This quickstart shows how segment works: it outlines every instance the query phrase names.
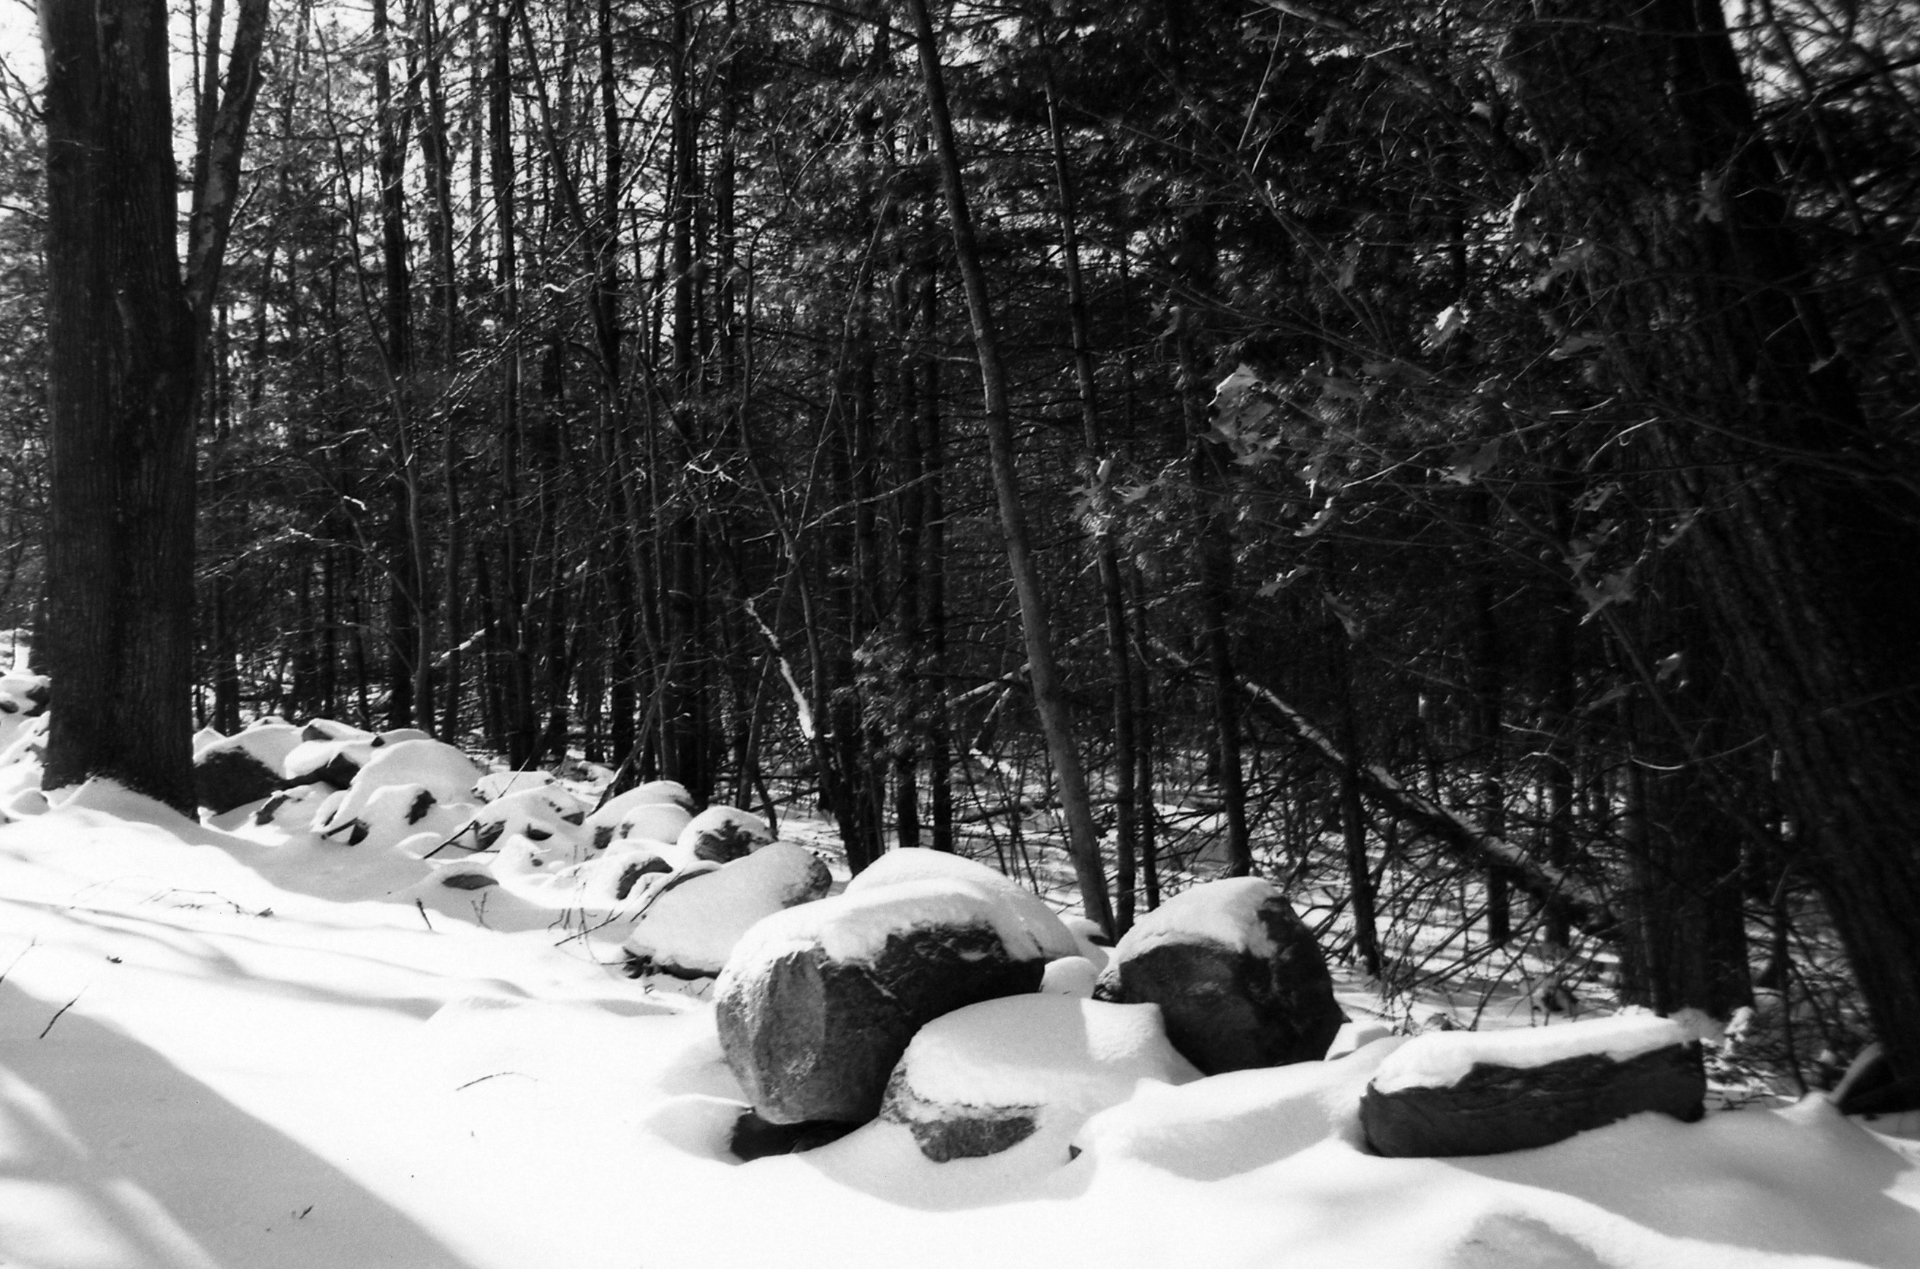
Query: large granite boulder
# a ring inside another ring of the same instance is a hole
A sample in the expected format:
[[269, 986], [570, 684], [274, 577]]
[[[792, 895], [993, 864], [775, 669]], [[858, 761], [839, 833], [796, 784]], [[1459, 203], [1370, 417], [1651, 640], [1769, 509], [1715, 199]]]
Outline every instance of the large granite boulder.
[[1037, 912], [1016, 907], [1001, 888], [961, 878], [935, 878], [868, 887], [775, 913], [759, 922], [739, 940], [714, 986], [716, 1017], [724, 1055], [758, 1114], [772, 1124], [823, 1120], [862, 1123], [878, 1114], [890, 1074], [915, 1033], [931, 1019], [983, 1000], [1035, 991], [1048, 961], [1075, 953], [1074, 939], [1043, 905]]
[[1673, 1020], [1637, 1015], [1499, 1032], [1437, 1031], [1419, 1035], [1390, 1054], [1376, 1071], [1361, 1101], [1360, 1117], [1369, 1147], [1392, 1158], [1480, 1155], [1541, 1147], [1643, 1111], [1658, 1111], [1689, 1122], [1701, 1117], [1706, 1084], [1699, 1043]]
[[233, 736], [214, 739], [196, 749], [193, 761], [196, 800], [200, 806], [217, 815], [258, 800], [268, 798], [283, 787], [282, 768], [287, 755], [300, 743], [298, 729], [286, 724], [268, 724], [251, 727]]
[[1206, 1074], [1322, 1059], [1345, 1019], [1332, 994], [1331, 978], [1321, 952], [1280, 891], [1262, 878], [1238, 878], [1207, 883], [1186, 890], [1138, 921], [1115, 948], [1095, 990], [1096, 998], [1119, 1003], [1152, 1003], [1161, 1006], [1169, 1039], [1187, 1059]]
[[932, 1020], [913, 1038], [888, 1082], [880, 1118], [908, 1126], [923, 1155], [936, 1162], [996, 1154], [1040, 1133], [1056, 1139], [1063, 1152], [1069, 1138], [1091, 1115], [1129, 1099], [1142, 1078], [1178, 1085], [1200, 1075], [1168, 1042], [1156, 1006], [1110, 1004], [1056, 994], [1034, 994], [987, 1000]]
[[[664, 885], [645, 907], [625, 944], [627, 973], [634, 977], [664, 976], [690, 982], [717, 976], [741, 937], [760, 920], [777, 912], [825, 897], [833, 881], [827, 867], [813, 853], [793, 843], [776, 842], [744, 857], [690, 877], [683, 885]], [[636, 882], [648, 873], [636, 874]]]

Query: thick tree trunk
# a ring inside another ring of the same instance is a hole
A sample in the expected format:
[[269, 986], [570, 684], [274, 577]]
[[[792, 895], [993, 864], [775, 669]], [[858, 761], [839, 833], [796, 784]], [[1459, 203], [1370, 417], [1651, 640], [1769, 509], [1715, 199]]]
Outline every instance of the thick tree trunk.
[[1920, 532], [1911, 496], [1892, 487], [1814, 306], [1814, 280], [1804, 266], [1718, 5], [1710, 0], [1662, 0], [1643, 6], [1588, 0], [1529, 12], [1512, 30], [1502, 61], [1549, 165], [1540, 214], [1565, 241], [1590, 244], [1577, 298], [1582, 324], [1604, 337], [1612, 384], [1650, 417], [1648, 467], [1670, 499], [1694, 587], [1753, 715], [1780, 749], [1782, 792], [1805, 865], [1819, 883], [1896, 1074], [1920, 1094], [1920, 785], [1920, 713], [1914, 693], [1920, 625]]
[[[55, 684], [45, 783], [54, 789], [102, 775], [191, 813], [194, 803], [190, 762], [194, 497], [193, 425], [198, 349], [210, 320], [242, 141], [258, 83], [257, 62], [265, 5], [253, 0], [240, 11], [224, 98], [213, 114], [205, 163], [199, 167], [189, 242], [190, 273], [183, 280], [178, 249], [165, 5], [155, 0], [46, 0], [41, 19], [46, 56], [48, 408], [51, 461], [47, 662]], [[217, 63], [210, 48], [206, 78], [216, 80]]]

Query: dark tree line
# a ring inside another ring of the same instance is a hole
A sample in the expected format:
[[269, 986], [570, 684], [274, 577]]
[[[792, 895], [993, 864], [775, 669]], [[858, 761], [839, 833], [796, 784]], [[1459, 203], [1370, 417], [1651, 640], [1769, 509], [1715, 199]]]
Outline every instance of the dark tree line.
[[[1387, 979], [1419, 972], [1408, 931], [1442, 910], [1466, 946], [1598, 955], [1629, 999], [1724, 1014], [1850, 964], [1851, 988], [1815, 1021], [1838, 1056], [1877, 1033], [1911, 1080], [1920, 1051], [1920, 794], [1914, 793], [1916, 270], [1920, 55], [1906, 1], [1756, 0], [1735, 14], [1705, 0], [1508, 2], [791, 5], [770, 0], [381, 0], [363, 20], [306, 0], [275, 8], [223, 284], [200, 318], [195, 688], [199, 721], [227, 730], [262, 712], [418, 727], [534, 765], [585, 758], [745, 804], [812, 789], [859, 867], [891, 843], [944, 847], [985, 830], [1015, 859], [1036, 826], [1068, 844], [1090, 914], [1125, 924], [1193, 870], [1276, 874], [1323, 899], [1327, 938]], [[9, 621], [32, 621], [46, 481], [30, 394], [2, 398], [24, 457], [6, 468]], [[29, 312], [39, 281], [22, 209], [3, 221], [13, 307]], [[226, 92], [196, 59], [195, 116], [209, 138]], [[41, 133], [17, 101], [5, 146], [31, 154]], [[29, 365], [39, 326], [23, 320], [0, 357]]]

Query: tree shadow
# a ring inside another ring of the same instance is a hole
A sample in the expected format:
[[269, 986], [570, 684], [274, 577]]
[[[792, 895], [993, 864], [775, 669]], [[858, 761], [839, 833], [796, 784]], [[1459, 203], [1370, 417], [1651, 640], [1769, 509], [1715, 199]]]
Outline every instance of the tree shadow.
[[45, 1002], [0, 982], [0, 1030], [6, 1040], [0, 1064], [0, 1262], [54, 1269], [207, 1269], [277, 1269], [281, 1266], [352, 1265], [359, 1269], [469, 1269], [471, 1264], [409, 1217], [338, 1168], [182, 1072], [155, 1051], [88, 1017], [67, 1013], [39, 1039], [34, 1023], [48, 1014]]

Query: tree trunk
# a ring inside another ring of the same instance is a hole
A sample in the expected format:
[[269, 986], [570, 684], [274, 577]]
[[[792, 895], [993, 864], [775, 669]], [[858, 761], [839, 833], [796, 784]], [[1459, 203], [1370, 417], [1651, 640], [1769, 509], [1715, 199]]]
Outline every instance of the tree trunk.
[[1068, 826], [1068, 848], [1074, 864], [1086, 916], [1112, 936], [1114, 922], [1087, 789], [1054, 656], [1047, 605], [1028, 541], [1016, 470], [1012, 421], [989, 291], [976, 246], [940, 60], [926, 0], [909, 0], [908, 8], [915, 27], [929, 115], [940, 164], [956, 258], [968, 304], [984, 396], [992, 473], [1004, 544], [1021, 615], [1033, 691]]
[[[47, 650], [55, 694], [44, 783], [52, 789], [104, 776], [191, 814], [194, 802], [190, 755], [194, 500], [193, 422], [199, 350], [208, 330], [245, 131], [257, 86], [264, 3], [248, 0], [238, 20], [226, 83], [194, 194], [187, 277], [182, 277], [178, 248], [165, 6], [156, 0], [101, 0], [89, 5], [48, 0], [41, 17], [46, 56], [48, 417], [51, 461]], [[206, 76], [216, 80], [216, 51], [209, 47]]]
[[1815, 306], [1815, 280], [1804, 265], [1719, 7], [1710, 0], [1660, 0], [1642, 7], [1607, 1], [1554, 5], [1515, 24], [1501, 58], [1549, 166], [1541, 210], [1553, 232], [1594, 246], [1581, 269], [1580, 320], [1604, 337], [1611, 383], [1649, 417], [1647, 469], [1670, 499], [1694, 589], [1754, 715], [1780, 750], [1782, 795], [1795, 823], [1795, 844], [1822, 891], [1897, 1077], [1920, 1095], [1920, 785], [1920, 713], [1913, 693], [1920, 614], [1920, 522], [1909, 494], [1893, 487]]

